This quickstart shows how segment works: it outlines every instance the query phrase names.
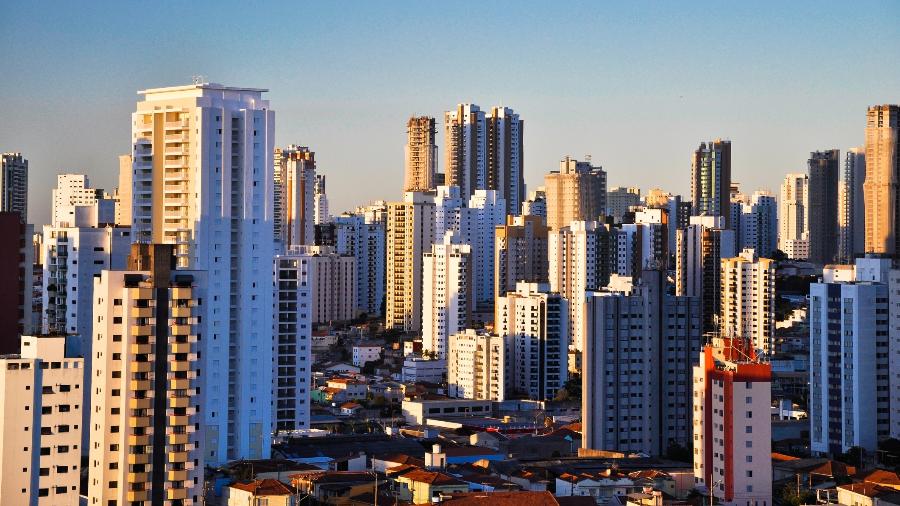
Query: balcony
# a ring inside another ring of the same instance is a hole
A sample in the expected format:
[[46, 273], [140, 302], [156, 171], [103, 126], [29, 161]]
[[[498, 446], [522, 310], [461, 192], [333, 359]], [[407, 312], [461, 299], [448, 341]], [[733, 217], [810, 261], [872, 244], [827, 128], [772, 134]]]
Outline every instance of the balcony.
[[146, 372], [150, 372], [152, 367], [150, 362], [133, 362], [131, 368], [133, 372], [138, 372], [142, 373]]
[[170, 352], [174, 354], [185, 353], [191, 353], [191, 343], [170, 343]]
[[170, 366], [170, 370], [176, 372], [182, 372], [191, 370], [191, 366], [189, 362], [185, 360], [186, 361], [172, 361]]
[[154, 308], [148, 307], [131, 307], [129, 311], [130, 316], [136, 318], [140, 317], [143, 318], [149, 318], [154, 316]]
[[135, 336], [139, 335], [144, 336], [148, 336], [153, 334], [153, 326], [149, 325], [131, 325], [131, 334]]
[[189, 417], [187, 416], [172, 415], [168, 417], [168, 422], [169, 426], [185, 426], [189, 424]]
[[151, 389], [151, 382], [148, 380], [130, 380], [130, 389], [133, 391], [146, 391]]
[[168, 463], [182, 463], [187, 462], [188, 456], [187, 452], [172, 452], [168, 454]]
[[191, 397], [185, 396], [170, 396], [168, 399], [168, 408], [186, 408], [190, 407], [191, 403]]
[[192, 317], [191, 313], [192, 307], [175, 307], [171, 309], [171, 316], [175, 318], [184, 317]]
[[126, 474], [128, 483], [142, 483], [147, 481], [149, 477], [149, 473], [138, 473], [130, 472]]
[[152, 398], [130, 398], [129, 401], [129, 409], [150, 409], [152, 406]]
[[150, 454], [135, 454], [129, 453], [127, 459], [128, 464], [136, 465], [139, 464], [149, 464], [150, 460]]
[[128, 435], [128, 444], [131, 446], [145, 446], [150, 445], [150, 435]]
[[175, 390], [185, 390], [191, 388], [190, 381], [189, 379], [170, 379], [170, 389]]
[[[129, 352], [136, 355], [143, 354], [148, 354], [152, 353], [152, 345], [148, 344], [142, 344], [132, 343], [129, 347]], [[142, 326], [145, 327], [150, 327], [148, 326]], [[131, 328], [137, 328], [136, 327]]]
[[186, 481], [188, 478], [188, 472], [185, 470], [174, 471], [176, 470], [170, 470], [167, 474], [168, 481]]
[[187, 490], [184, 488], [168, 488], [167, 491], [167, 500], [183, 500], [187, 498]]
[[170, 333], [172, 335], [190, 335], [192, 330], [191, 325], [172, 325]]
[[145, 490], [132, 490], [127, 492], [126, 497], [129, 502], [144, 502], [149, 501], [149, 491]]
[[167, 441], [169, 445], [182, 444], [188, 444], [188, 434], [169, 434], [167, 437]]

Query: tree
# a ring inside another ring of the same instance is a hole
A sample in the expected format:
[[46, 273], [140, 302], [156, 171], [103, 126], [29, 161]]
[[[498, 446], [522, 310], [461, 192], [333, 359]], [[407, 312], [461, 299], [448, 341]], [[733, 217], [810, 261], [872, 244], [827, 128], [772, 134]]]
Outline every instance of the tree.
[[798, 488], [795, 484], [787, 483], [781, 491], [781, 496], [782, 504], [790, 506], [800, 506], [806, 504], [812, 504], [816, 502], [816, 497], [814, 493], [807, 489]]
[[690, 450], [676, 442], [670, 442], [666, 451], [666, 458], [672, 460], [683, 462], [691, 462], [692, 458]]

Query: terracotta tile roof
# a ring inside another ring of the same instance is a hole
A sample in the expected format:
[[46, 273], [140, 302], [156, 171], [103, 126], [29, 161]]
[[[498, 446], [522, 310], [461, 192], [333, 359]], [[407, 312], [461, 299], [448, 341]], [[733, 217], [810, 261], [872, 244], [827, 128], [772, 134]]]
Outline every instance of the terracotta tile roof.
[[418, 469], [405, 473], [401, 478], [421, 483], [427, 483], [435, 486], [458, 485], [465, 485], [464, 483], [448, 475], [441, 473]]
[[[440, 504], [451, 504], [455, 506], [559, 506], [560, 502], [548, 491], [516, 491], [514, 492], [493, 492], [489, 493], [481, 492], [455, 493], [444, 496]], [[593, 498], [589, 498], [591, 504], [595, 504]]]
[[399, 464], [408, 464], [420, 467], [425, 467], [425, 461], [405, 454], [398, 454], [387, 454], [374, 457], [378, 460]]
[[410, 464], [401, 464], [386, 469], [385, 473], [389, 476], [394, 477], [406, 474], [414, 470], [421, 469], [421, 467]]
[[772, 460], [775, 461], [781, 462], [785, 461], [800, 460], [799, 457], [796, 457], [780, 453], [773, 452], [771, 455]]
[[353, 409], [361, 407], [360, 405], [354, 402], [346, 402], [340, 406], [343, 409]]
[[273, 479], [266, 479], [262, 480], [258, 480], [247, 483], [233, 483], [230, 487], [249, 492], [255, 496], [279, 496], [290, 495], [294, 493], [293, 489], [277, 480]]
[[900, 477], [896, 472], [884, 470], [875, 470], [862, 476], [863, 481], [876, 484], [887, 486], [894, 488], [900, 487]]
[[568, 496], [564, 497], [557, 497], [556, 499], [560, 506], [596, 506], [596, 503], [593, 497], [589, 496]]
[[855, 470], [855, 469], [841, 462], [830, 460], [813, 469], [809, 470], [809, 473], [825, 476], [833, 477], [850, 476]]
[[500, 454], [497, 452], [488, 448], [468, 446], [464, 446], [460, 447], [448, 447], [442, 450], [446, 455], [448, 457], [461, 457], [470, 456], [493, 455]]
[[895, 494], [896, 490], [873, 483], [867, 482], [860, 482], [843, 485], [839, 485], [837, 488], [846, 490], [872, 498], [890, 494]]

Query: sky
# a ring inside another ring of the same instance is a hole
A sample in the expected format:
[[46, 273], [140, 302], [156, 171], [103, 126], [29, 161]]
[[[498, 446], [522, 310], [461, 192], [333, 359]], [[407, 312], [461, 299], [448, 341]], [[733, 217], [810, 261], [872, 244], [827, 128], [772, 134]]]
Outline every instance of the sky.
[[[59, 172], [88, 173], [93, 185], [111, 190], [117, 183], [117, 155], [130, 152], [130, 118], [140, 89], [189, 83], [195, 74], [229, 86], [264, 87], [276, 116], [276, 143], [309, 145], [316, 153], [319, 173], [325, 174], [333, 214], [376, 200], [401, 198], [406, 119], [413, 114], [439, 117], [459, 102], [512, 107], [524, 121], [524, 155], [527, 186], [533, 190], [565, 154], [581, 159], [587, 154], [607, 171], [610, 186], [658, 187], [689, 196], [690, 155], [700, 142], [720, 137], [732, 140], [733, 176], [747, 193], [761, 187], [776, 192], [785, 172], [803, 172], [810, 151], [862, 145], [867, 105], [900, 102], [900, 3], [895, 0], [842, 2], [480, 2], [344, 1], [314, 2], [57, 2], [0, 0], [0, 151], [20, 151], [30, 160], [29, 221], [40, 225], [50, 219], [50, 191]], [[443, 171], [443, 139], [439, 130], [440, 162]]]

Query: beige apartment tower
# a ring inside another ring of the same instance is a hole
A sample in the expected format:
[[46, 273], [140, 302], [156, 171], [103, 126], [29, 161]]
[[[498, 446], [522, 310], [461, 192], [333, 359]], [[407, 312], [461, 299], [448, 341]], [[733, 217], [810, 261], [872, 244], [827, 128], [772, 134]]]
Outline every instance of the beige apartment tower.
[[593, 221], [597, 220], [606, 213], [606, 174], [601, 167], [593, 167], [590, 162], [580, 162], [567, 156], [560, 163], [559, 171], [553, 171], [545, 176], [545, 188], [547, 207], [547, 226], [552, 231], [568, 226], [573, 221]]
[[286, 148], [276, 148], [274, 155], [274, 203], [273, 226], [276, 240], [282, 245], [282, 251], [287, 251], [290, 247], [300, 245], [313, 245], [314, 238], [316, 166], [315, 153], [305, 146], [290, 145]]
[[511, 292], [515, 292], [518, 282], [548, 283], [548, 230], [542, 217], [523, 215], [521, 216], [507, 216], [507, 223], [495, 227], [495, 255], [494, 266], [495, 300]]
[[422, 327], [422, 290], [423, 254], [430, 250], [434, 237], [434, 220], [435, 208], [432, 195], [421, 192], [407, 192], [403, 202], [387, 203], [386, 242], [386, 291], [385, 295], [386, 313], [386, 328], [414, 332], [420, 331]]
[[773, 341], [775, 325], [774, 311], [775, 293], [775, 269], [773, 260], [757, 257], [752, 249], [745, 249], [737, 257], [721, 259], [721, 301], [719, 325], [721, 336], [748, 339], [755, 349], [769, 355], [773, 352]]
[[134, 244], [126, 271], [104, 271], [95, 279], [93, 349], [88, 493], [89, 505], [104, 506], [111, 504], [143, 506], [200, 504], [202, 500], [204, 457], [199, 431], [200, 413], [198, 342], [202, 333], [200, 305], [203, 299], [204, 274], [198, 271], [176, 270], [172, 245]]
[[868, 107], [865, 135], [865, 152], [866, 174], [864, 186], [865, 214], [865, 252], [874, 253], [896, 256], [900, 253], [900, 190], [900, 105], [880, 105]]
[[436, 126], [434, 118], [425, 116], [411, 117], [407, 123], [407, 133], [408, 139], [405, 149], [405, 169], [404, 192], [415, 191], [428, 191], [436, 188], [435, 175], [437, 164]]

